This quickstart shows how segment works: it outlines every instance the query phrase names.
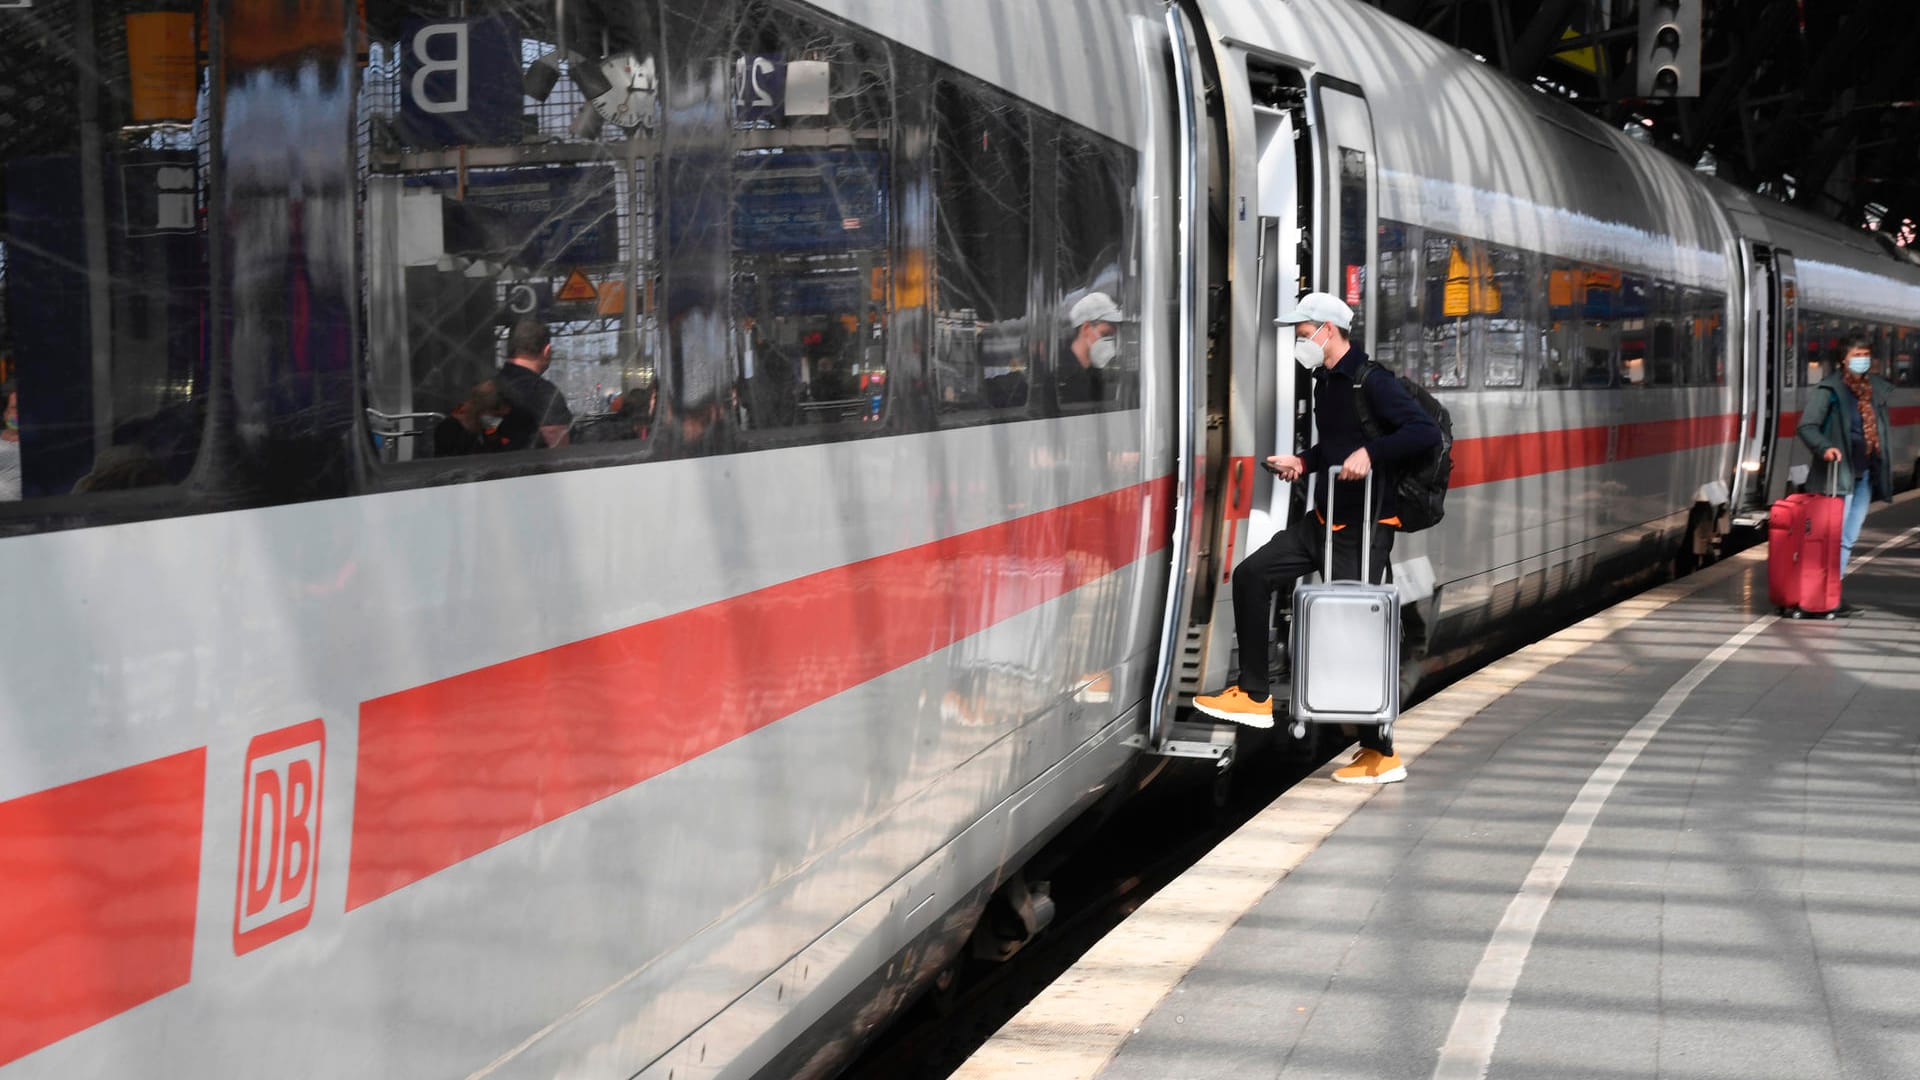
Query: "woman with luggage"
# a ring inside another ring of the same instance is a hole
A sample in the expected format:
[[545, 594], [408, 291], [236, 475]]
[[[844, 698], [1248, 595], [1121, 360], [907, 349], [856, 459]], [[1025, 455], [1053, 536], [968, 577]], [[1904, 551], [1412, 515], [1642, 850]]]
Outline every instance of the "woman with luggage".
[[[1870, 341], [1863, 337], [1848, 338], [1840, 367], [1810, 389], [1797, 435], [1815, 454], [1804, 489], [1811, 492], [1839, 491], [1845, 500], [1839, 547], [1839, 567], [1843, 577], [1872, 499], [1890, 500], [1893, 494], [1890, 455], [1884, 440], [1891, 431], [1888, 416], [1889, 382], [1871, 372], [1873, 361]], [[1848, 617], [1859, 610], [1843, 600], [1836, 613]]]

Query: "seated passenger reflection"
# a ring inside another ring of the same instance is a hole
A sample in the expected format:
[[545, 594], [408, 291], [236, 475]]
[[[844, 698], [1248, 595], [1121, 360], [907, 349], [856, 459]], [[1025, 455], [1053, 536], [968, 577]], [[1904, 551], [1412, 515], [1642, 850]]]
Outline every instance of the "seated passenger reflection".
[[490, 379], [477, 384], [462, 402], [433, 429], [433, 457], [446, 457], [477, 453], [503, 448], [499, 429], [510, 408], [501, 394], [496, 380]]
[[508, 338], [508, 359], [495, 378], [508, 409], [496, 432], [502, 449], [555, 448], [568, 445], [572, 414], [560, 389], [544, 377], [553, 362], [549, 327], [535, 319], [521, 319], [513, 325]]
[[1103, 372], [1117, 354], [1117, 325], [1126, 319], [1113, 299], [1106, 293], [1096, 291], [1088, 293], [1070, 307], [1068, 322], [1068, 336], [1056, 355], [1056, 372], [1060, 404], [1081, 404], [1103, 400], [1105, 396]]

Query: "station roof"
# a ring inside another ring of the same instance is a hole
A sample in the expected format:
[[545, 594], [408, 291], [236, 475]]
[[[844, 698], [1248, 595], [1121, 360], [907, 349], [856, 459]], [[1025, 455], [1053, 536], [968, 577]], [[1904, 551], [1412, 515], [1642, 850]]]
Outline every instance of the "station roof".
[[1920, 223], [1920, 66], [1912, 61], [1920, 45], [1920, 4], [1910, 0], [1697, 0], [1702, 11], [1700, 94], [1692, 98], [1649, 100], [1635, 97], [1640, 0], [1363, 0], [1470, 52], [1523, 81], [1539, 83], [1612, 124], [1638, 127], [1649, 141], [1690, 165], [1709, 167], [1722, 178], [1847, 224], [1877, 226], [1895, 235]]

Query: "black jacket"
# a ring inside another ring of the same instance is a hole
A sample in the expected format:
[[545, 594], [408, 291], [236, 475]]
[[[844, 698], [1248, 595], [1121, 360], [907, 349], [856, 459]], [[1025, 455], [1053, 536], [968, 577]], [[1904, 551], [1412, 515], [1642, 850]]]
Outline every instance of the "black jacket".
[[[1378, 439], [1367, 440], [1354, 404], [1354, 379], [1368, 358], [1362, 349], [1352, 346], [1337, 365], [1314, 371], [1314, 406], [1319, 439], [1304, 455], [1308, 476], [1330, 470], [1335, 474], [1353, 452], [1364, 447], [1368, 452], [1374, 472], [1373, 495], [1377, 509], [1375, 520], [1387, 520], [1396, 516], [1393, 483], [1395, 467], [1440, 444], [1440, 427], [1388, 370], [1375, 366], [1363, 386], [1376, 426], [1383, 432]], [[1338, 481], [1334, 493], [1335, 524], [1350, 525], [1360, 520], [1365, 481]], [[1324, 495], [1318, 501], [1324, 507]]]

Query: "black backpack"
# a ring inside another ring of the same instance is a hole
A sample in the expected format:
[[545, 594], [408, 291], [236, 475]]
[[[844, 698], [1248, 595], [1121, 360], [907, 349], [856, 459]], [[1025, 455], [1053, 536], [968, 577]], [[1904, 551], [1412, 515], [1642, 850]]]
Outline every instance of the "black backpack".
[[[1444, 502], [1453, 465], [1451, 455], [1453, 440], [1450, 414], [1446, 408], [1424, 388], [1406, 377], [1382, 368], [1395, 377], [1398, 383], [1438, 425], [1442, 437], [1437, 446], [1401, 466], [1395, 478], [1394, 490], [1402, 532], [1416, 532], [1432, 527], [1444, 518]], [[1354, 405], [1362, 428], [1370, 441], [1383, 435], [1373, 416], [1365, 392], [1365, 383], [1372, 370], [1381, 366], [1369, 360], [1363, 364], [1354, 381]]]

